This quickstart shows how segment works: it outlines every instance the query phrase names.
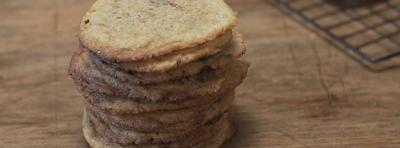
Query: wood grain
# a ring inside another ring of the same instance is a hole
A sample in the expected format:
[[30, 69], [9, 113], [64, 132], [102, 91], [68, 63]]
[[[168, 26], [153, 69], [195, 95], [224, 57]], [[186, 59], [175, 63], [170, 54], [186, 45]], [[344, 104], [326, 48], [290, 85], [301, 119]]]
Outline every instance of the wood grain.
[[[263, 0], [227, 0], [239, 12], [240, 24], [238, 28], [245, 35], [249, 51], [245, 58], [252, 63], [248, 77], [238, 90], [235, 108], [240, 129], [236, 136], [224, 147], [231, 148], [354, 148], [400, 147], [400, 68], [378, 73], [367, 70], [340, 51], [290, 19]], [[1, 0], [0, 7], [0, 148], [40, 148], [44, 147], [77, 148], [87, 147], [81, 132], [82, 99], [75, 89], [67, 73], [67, 69], [70, 57], [78, 45], [76, 37], [80, 18], [94, 0]]]

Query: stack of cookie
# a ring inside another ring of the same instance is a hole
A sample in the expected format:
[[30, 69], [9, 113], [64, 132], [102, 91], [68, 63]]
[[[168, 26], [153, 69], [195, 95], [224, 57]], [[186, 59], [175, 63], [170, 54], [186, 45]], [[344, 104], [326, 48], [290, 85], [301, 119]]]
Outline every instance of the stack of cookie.
[[83, 129], [84, 137], [91, 147], [98, 148], [129, 147], [145, 148], [150, 147], [184, 147], [213, 148], [219, 147], [232, 136], [235, 130], [230, 109], [234, 98], [234, 90], [245, 78], [249, 65], [239, 59], [245, 52], [242, 36], [232, 28], [236, 25], [236, 16], [229, 6], [222, 0], [97, 0], [93, 6], [83, 18], [79, 37], [81, 46], [73, 55], [70, 65], [69, 72], [78, 89], [85, 99], [85, 108], [83, 122]]

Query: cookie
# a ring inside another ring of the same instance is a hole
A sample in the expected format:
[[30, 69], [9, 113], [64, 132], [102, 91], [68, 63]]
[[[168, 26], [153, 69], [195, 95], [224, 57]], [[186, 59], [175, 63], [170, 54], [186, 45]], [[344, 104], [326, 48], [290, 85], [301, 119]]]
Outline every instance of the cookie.
[[[219, 69], [210, 71], [205, 71], [204, 72], [189, 78], [181, 79], [174, 81], [170, 81], [162, 83], [147, 85], [140, 85], [122, 82], [112, 77], [102, 74], [90, 60], [88, 56], [87, 52], [79, 52], [73, 57], [70, 68], [70, 73], [72, 77], [79, 77], [88, 83], [88, 88], [108, 96], [117, 97], [125, 97], [144, 102], [180, 101], [191, 97], [218, 94], [225, 89], [233, 88], [240, 84], [246, 75], [249, 65], [245, 62], [238, 60], [236, 60], [232, 63], [228, 65], [223, 69]], [[79, 80], [75, 82], [79, 85]]]
[[175, 67], [167, 71], [161, 72], [140, 72], [132, 70], [123, 66], [118, 66], [118, 64], [112, 63], [108, 61], [103, 59], [95, 54], [91, 52], [90, 57], [93, 62], [96, 66], [101, 72], [114, 77], [122, 81], [126, 81], [130, 83], [141, 84], [151, 84], [175, 80], [180, 78], [192, 76], [199, 73], [203, 70], [209, 68], [213, 69], [217, 69], [227, 65], [244, 54], [246, 49], [244, 45], [242, 35], [235, 31], [233, 33], [233, 38], [228, 45], [224, 46], [224, 50], [208, 57], [202, 58], [192, 62], [185, 64], [177, 64], [173, 66], [178, 66], [180, 67]]
[[209, 120], [227, 111], [231, 106], [234, 99], [234, 94], [230, 93], [216, 101], [211, 103], [199, 106], [178, 110], [168, 111], [154, 112], [150, 112], [135, 114], [128, 113], [122, 114], [113, 112], [112, 110], [108, 112], [100, 109], [97, 106], [87, 103], [86, 108], [95, 114], [99, 117], [106, 123], [115, 127], [120, 128], [135, 129], [136, 131], [147, 132], [164, 132], [177, 132], [186, 130], [192, 128], [196, 128], [198, 124], [203, 124]]
[[85, 47], [107, 59], [113, 61], [138, 61], [167, 54], [175, 51], [195, 47], [207, 42], [214, 40], [220, 35], [233, 28], [236, 24], [236, 16], [233, 10], [222, 0], [197, 0], [193, 1], [183, 0], [168, 0], [164, 1], [150, 0], [97, 0], [94, 4], [82, 19], [80, 27], [80, 33], [79, 38], [81, 42]]

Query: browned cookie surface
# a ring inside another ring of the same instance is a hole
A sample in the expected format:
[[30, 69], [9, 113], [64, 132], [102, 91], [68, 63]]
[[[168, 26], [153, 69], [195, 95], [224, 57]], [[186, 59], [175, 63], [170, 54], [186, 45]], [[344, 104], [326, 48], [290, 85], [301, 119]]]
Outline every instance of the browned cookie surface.
[[244, 45], [242, 37], [239, 33], [234, 31], [234, 36], [231, 42], [224, 47], [223, 46], [224, 50], [208, 57], [201, 58], [196, 61], [191, 62], [186, 64], [180, 63], [180, 66], [169, 70], [164, 72], [138, 72], [133, 70], [129, 70], [122, 68], [114, 63], [101, 58], [94, 53], [91, 52], [91, 58], [93, 62], [100, 71], [111, 76], [115, 77], [120, 80], [138, 84], [149, 84], [175, 80], [180, 78], [192, 76], [199, 73], [207, 68], [216, 69], [220, 68], [227, 65], [244, 54], [246, 49]]
[[224, 113], [219, 116], [215, 117], [204, 124], [195, 128], [183, 131], [171, 133], [145, 133], [141, 132], [131, 129], [126, 129], [118, 128], [111, 126], [107, 124], [100, 118], [94, 114], [87, 110], [87, 114], [90, 120], [93, 125], [93, 127], [97, 134], [104, 138], [108, 141], [112, 143], [116, 143], [120, 145], [135, 145], [156, 144], [160, 144], [162, 145], [174, 143], [185, 143], [185, 141], [195, 144], [200, 143], [205, 140], [212, 137], [218, 129], [222, 127], [224, 122], [228, 117], [230, 113]]
[[[103, 95], [95, 92], [87, 88], [85, 83], [81, 86], [77, 86], [79, 90], [87, 102], [91, 103], [100, 109], [108, 112], [112, 112], [120, 114], [135, 114], [147, 112], [154, 112], [171, 111], [190, 108], [194, 107], [212, 103], [222, 97], [224, 95], [235, 90], [228, 90], [225, 92], [221, 92], [221, 94], [209, 95], [205, 96], [201, 96], [185, 99], [187, 100], [172, 102], [163, 102], [159, 103], [155, 102], [140, 102], [127, 98], [116, 98]], [[81, 80], [80, 83], [84, 83]]]
[[93, 62], [91, 62], [87, 52], [84, 52], [79, 55], [75, 55], [71, 64], [71, 70], [72, 76], [81, 77], [86, 82], [88, 82], [88, 88], [94, 91], [114, 97], [127, 97], [138, 101], [149, 102], [177, 101], [186, 99], [195, 96], [200, 96], [218, 94], [225, 90], [234, 88], [242, 82], [247, 72], [248, 64], [241, 61], [235, 61], [224, 68], [205, 72], [188, 78], [156, 84], [148, 85], [139, 85], [123, 82], [102, 73], [94, 66]]
[[209, 41], [215, 40], [218, 36], [233, 28], [236, 23], [236, 16], [233, 10], [222, 0], [197, 0], [193, 1], [183, 0], [166, 1], [148, 0], [97, 0], [94, 4], [82, 19], [80, 29], [80, 33], [79, 37], [83, 45], [93, 51], [110, 60], [129, 61], [137, 61], [151, 58], [188, 48], [193, 48]]
[[217, 148], [224, 144], [228, 140], [232, 137], [236, 130], [232, 119], [232, 115], [228, 113], [228, 114], [220, 127], [215, 129], [212, 136], [197, 143], [190, 140], [184, 140], [179, 142], [166, 144], [146, 144], [138, 145], [134, 144], [128, 145], [122, 145], [115, 143], [113, 143], [107, 140], [99, 134], [97, 134], [93, 126], [93, 124], [84, 112], [83, 123], [83, 133], [85, 138], [89, 145], [93, 148], [185, 148], [189, 147], [198, 148]]
[[148, 59], [137, 61], [132, 61], [128, 62], [107, 60], [115, 66], [127, 70], [139, 72], [157, 72], [162, 73], [178, 67], [185, 64], [195, 61], [199, 60], [199, 59], [213, 55], [223, 50], [225, 46], [229, 45], [232, 39], [232, 30], [228, 30], [214, 40], [212, 40], [198, 46], [192, 48], [184, 49], [160, 56], [154, 57]]
[[110, 111], [105, 111], [101, 109], [94, 105], [87, 104], [86, 108], [96, 114], [105, 121], [104, 122], [110, 125], [121, 128], [136, 129], [134, 130], [145, 132], [177, 132], [185, 130], [192, 128], [196, 128], [200, 124], [202, 124], [215, 117], [227, 111], [231, 107], [234, 97], [233, 92], [222, 97], [216, 101], [208, 104], [203, 105], [179, 110], [167, 111], [151, 112], [135, 114], [130, 113], [126, 113], [122, 114]]

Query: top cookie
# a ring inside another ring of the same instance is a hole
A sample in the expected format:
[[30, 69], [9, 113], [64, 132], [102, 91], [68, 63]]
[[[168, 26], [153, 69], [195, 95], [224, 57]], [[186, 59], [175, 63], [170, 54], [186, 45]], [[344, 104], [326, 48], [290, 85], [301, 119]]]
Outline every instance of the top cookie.
[[215, 39], [217, 37], [233, 27], [236, 23], [236, 16], [232, 9], [222, 0], [97, 0], [81, 21], [81, 32], [79, 36], [81, 43], [87, 48], [95, 52], [106, 59], [117, 61], [135, 61], [147, 59], [169, 53], [181, 49], [193, 47]]

